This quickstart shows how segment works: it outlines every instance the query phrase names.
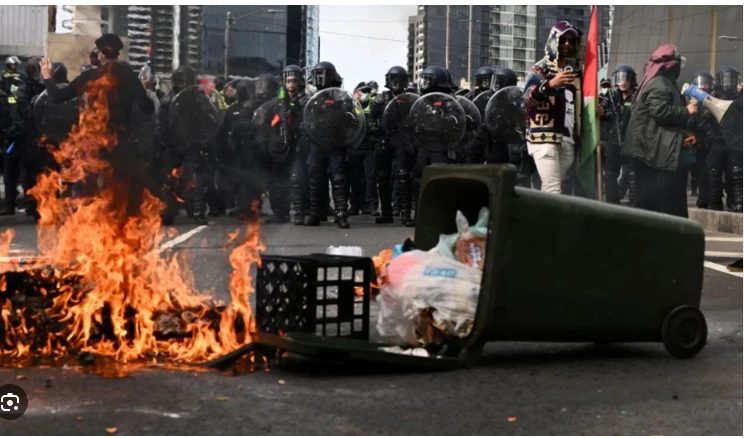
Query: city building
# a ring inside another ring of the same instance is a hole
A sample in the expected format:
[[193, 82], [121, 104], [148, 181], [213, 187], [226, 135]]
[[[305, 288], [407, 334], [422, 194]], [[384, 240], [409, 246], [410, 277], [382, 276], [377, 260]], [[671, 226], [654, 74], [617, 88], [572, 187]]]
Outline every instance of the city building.
[[225, 33], [226, 15], [229, 10], [235, 21], [231, 24], [230, 47], [228, 61], [230, 75], [254, 77], [264, 73], [277, 74], [288, 64], [296, 64], [304, 68], [318, 63], [319, 53], [319, 6], [248, 6], [232, 5], [230, 6], [203, 6], [204, 30], [203, 71], [208, 74], [223, 74], [225, 54]]
[[456, 85], [472, 82], [476, 71], [481, 66], [505, 66], [513, 69], [522, 81], [535, 60], [535, 31], [537, 12], [537, 6], [496, 5], [492, 6], [423, 6], [419, 6], [418, 14], [409, 18], [408, 70], [412, 79], [416, 80], [427, 65], [442, 65], [450, 70]]
[[[293, 63], [302, 67], [311, 66], [318, 62], [319, 52], [319, 6], [219, 6], [215, 5], [193, 6], [103, 6], [101, 12], [101, 31], [128, 37], [130, 42], [129, 62], [137, 69], [149, 61], [158, 75], [167, 77], [182, 64], [194, 66], [201, 75], [223, 75], [225, 71], [225, 57], [227, 52], [228, 74], [234, 76], [257, 76], [264, 73], [278, 74], [284, 66]], [[233, 19], [230, 25], [229, 50], [225, 50], [225, 33], [228, 11]]]

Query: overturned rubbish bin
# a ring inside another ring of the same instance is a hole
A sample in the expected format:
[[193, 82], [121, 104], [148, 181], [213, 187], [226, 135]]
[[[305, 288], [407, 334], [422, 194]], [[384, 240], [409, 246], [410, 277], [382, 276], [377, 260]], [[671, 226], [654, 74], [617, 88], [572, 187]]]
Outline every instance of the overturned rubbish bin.
[[[430, 165], [424, 169], [416, 221], [415, 246], [425, 252], [437, 246], [441, 235], [457, 232], [453, 218], [459, 209], [471, 224], [476, 222], [482, 206], [490, 211], [480, 292], [472, 328], [466, 338], [451, 341], [441, 350], [419, 355], [420, 349], [408, 349], [404, 355], [399, 347], [370, 342], [369, 325], [357, 333], [354, 328], [355, 319], [369, 320], [369, 285], [376, 281], [370, 258], [320, 255], [293, 257], [265, 255], [257, 277], [257, 345], [329, 361], [382, 363], [444, 369], [455, 368], [476, 358], [487, 341], [584, 342], [663, 342], [668, 352], [678, 358], [690, 358], [701, 351], [707, 339], [707, 325], [699, 308], [703, 277], [704, 233], [696, 222], [651, 212], [515, 187], [516, 169], [513, 165]], [[328, 316], [328, 290], [340, 305]], [[352, 331], [335, 330], [334, 325], [351, 322]]]
[[474, 327], [464, 347], [476, 350], [489, 341], [590, 342], [663, 342], [668, 352], [676, 358], [690, 358], [701, 351], [707, 339], [707, 326], [699, 307], [703, 280], [704, 232], [698, 224], [691, 220], [574, 197], [548, 194], [515, 186], [516, 168], [510, 165], [434, 165], [425, 167], [416, 219], [415, 243], [419, 249], [428, 250], [436, 245], [440, 235], [456, 231], [450, 218], [460, 209], [470, 221], [476, 220], [480, 207], [487, 206], [491, 213], [481, 289]]

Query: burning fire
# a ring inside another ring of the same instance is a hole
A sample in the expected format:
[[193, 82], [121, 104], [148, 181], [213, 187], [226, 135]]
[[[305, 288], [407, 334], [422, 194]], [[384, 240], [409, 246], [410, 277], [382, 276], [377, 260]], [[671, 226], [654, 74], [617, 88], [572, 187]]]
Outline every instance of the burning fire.
[[[226, 305], [211, 302], [210, 296], [196, 291], [193, 276], [184, 258], [168, 253], [162, 256], [158, 248], [166, 234], [161, 229], [160, 214], [163, 204], [145, 188], [136, 211], [127, 215], [127, 189], [113, 179], [113, 170], [101, 154], [113, 150], [119, 139], [109, 128], [108, 93], [115, 84], [107, 74], [87, 89], [89, 105], [67, 140], [52, 150], [55, 160], [66, 165], [63, 170], [47, 172], [29, 192], [37, 201], [41, 218], [37, 229], [39, 250], [46, 260], [23, 266], [14, 266], [14, 271], [23, 270], [33, 279], [11, 297], [10, 273], [0, 274], [0, 357], [22, 359], [37, 356], [61, 357], [76, 352], [88, 352], [122, 361], [164, 359], [195, 361], [214, 359], [250, 342], [255, 321], [247, 298], [253, 290], [250, 268], [264, 249], [257, 220], [246, 220], [244, 230], [238, 230], [232, 235], [231, 244], [236, 246], [229, 257], [233, 270], [230, 279], [231, 302]], [[66, 184], [85, 180], [86, 175], [102, 175], [107, 184], [94, 195], [78, 198], [58, 197], [59, 190]], [[10, 229], [0, 236], [0, 256], [7, 256], [14, 232]]]
[[[377, 279], [377, 283], [371, 283], [371, 289], [374, 293], [379, 291], [379, 287], [381, 283], [382, 274], [385, 268], [392, 258], [393, 248], [383, 249], [378, 255], [372, 257], [373, 262], [375, 271], [375, 278]], [[356, 295], [361, 296], [364, 294], [364, 287], [356, 286], [354, 290]]]

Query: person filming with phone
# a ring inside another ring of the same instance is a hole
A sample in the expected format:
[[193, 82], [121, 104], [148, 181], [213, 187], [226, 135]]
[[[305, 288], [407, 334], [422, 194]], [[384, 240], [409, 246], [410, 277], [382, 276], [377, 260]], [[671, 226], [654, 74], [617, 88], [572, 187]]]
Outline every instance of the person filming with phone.
[[581, 42], [582, 32], [566, 21], [560, 21], [552, 29], [545, 47], [545, 57], [533, 66], [525, 84], [524, 96], [528, 118], [527, 146], [529, 154], [533, 157], [542, 183], [542, 191], [559, 194], [563, 192], [561, 185], [574, 161], [575, 149], [580, 143], [579, 138], [581, 114], [581, 89], [580, 58], [582, 53]]

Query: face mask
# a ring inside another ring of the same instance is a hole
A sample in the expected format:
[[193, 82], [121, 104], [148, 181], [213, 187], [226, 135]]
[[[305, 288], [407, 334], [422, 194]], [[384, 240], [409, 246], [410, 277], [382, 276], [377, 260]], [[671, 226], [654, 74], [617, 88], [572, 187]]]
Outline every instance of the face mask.
[[315, 93], [317, 91], [317, 87], [311, 84], [308, 84], [307, 87], [309, 92], [311, 93]]
[[360, 101], [362, 104], [366, 104], [369, 103], [370, 99], [371, 98], [370, 93], [365, 93], [360, 97]]

